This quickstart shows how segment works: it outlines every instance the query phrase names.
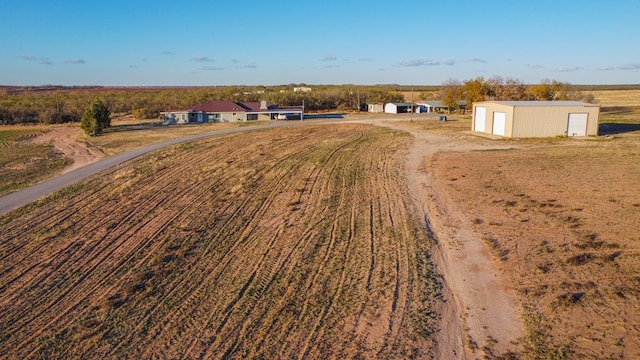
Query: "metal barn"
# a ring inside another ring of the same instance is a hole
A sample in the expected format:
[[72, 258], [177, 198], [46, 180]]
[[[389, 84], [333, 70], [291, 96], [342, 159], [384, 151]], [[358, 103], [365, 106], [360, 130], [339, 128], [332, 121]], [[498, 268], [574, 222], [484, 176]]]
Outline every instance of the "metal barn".
[[547, 137], [562, 136], [596, 136], [598, 132], [598, 127], [600, 107], [598, 105], [574, 101], [487, 101], [473, 104], [472, 131], [513, 138]]

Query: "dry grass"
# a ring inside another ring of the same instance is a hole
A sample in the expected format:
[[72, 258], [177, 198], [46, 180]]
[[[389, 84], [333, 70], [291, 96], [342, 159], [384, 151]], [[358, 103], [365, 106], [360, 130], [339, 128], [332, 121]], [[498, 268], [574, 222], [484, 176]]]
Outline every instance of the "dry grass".
[[[511, 141], [519, 146], [507, 151], [475, 152], [439, 154], [435, 162], [436, 174], [443, 179], [451, 179], [454, 173], [457, 181], [450, 181], [449, 188], [467, 211], [467, 215], [477, 232], [485, 238], [506, 278], [518, 292], [532, 319], [524, 319], [529, 326], [531, 353], [586, 358], [634, 357], [640, 350], [640, 335], [635, 324], [640, 323], [640, 293], [636, 290], [640, 282], [640, 210], [637, 190], [640, 186], [640, 140], [632, 134], [623, 133], [608, 139], [585, 140], [555, 139], [547, 144], [530, 140]], [[545, 323], [543, 335], [539, 335], [541, 323]]]
[[588, 91], [583, 91], [584, 94], [590, 94], [594, 96], [595, 103], [603, 107], [625, 107], [629, 106], [634, 107], [640, 106], [640, 90], [592, 90]]
[[59, 171], [69, 164], [69, 160], [64, 158], [47, 144], [33, 144], [31, 140], [51, 129], [46, 126], [2, 126], [0, 130], [0, 195], [2, 195], [35, 183], [46, 178], [52, 174]]
[[[355, 125], [276, 130], [229, 137], [224, 141], [203, 141], [177, 146], [117, 168], [0, 219], [0, 349], [12, 357], [76, 357], [89, 353], [104, 357], [321, 357], [330, 358], [383, 356], [401, 358], [425, 356], [437, 322], [432, 306], [438, 297], [438, 279], [429, 260], [430, 241], [416, 225], [403, 183], [402, 156], [409, 140], [404, 134]], [[528, 332], [528, 353], [532, 358], [633, 357], [640, 351], [640, 290], [640, 201], [636, 189], [640, 187], [640, 145], [634, 124], [640, 124], [638, 104], [619, 93], [603, 103], [602, 122], [632, 126], [615, 127], [611, 137], [583, 140], [559, 138], [497, 141], [512, 146], [512, 150], [436, 154], [433, 168], [466, 210], [471, 223], [496, 256], [496, 263], [521, 298]], [[116, 121], [113, 132], [91, 140], [108, 154], [190, 133], [217, 130], [209, 125], [162, 128]], [[497, 142], [469, 136], [470, 116], [449, 115], [449, 122], [415, 120], [410, 126], [473, 142]]]
[[431, 336], [438, 329], [434, 304], [439, 302], [439, 280], [428, 255], [433, 243], [414, 216], [413, 204], [404, 184], [404, 154], [411, 140], [405, 133], [364, 125], [333, 125], [283, 128], [240, 134], [179, 145], [129, 162], [0, 219], [0, 348], [6, 357], [79, 358], [88, 355], [101, 358], [387, 358], [428, 357], [432, 347]]
[[85, 137], [84, 141], [87, 145], [98, 149], [108, 155], [114, 155], [129, 150], [147, 145], [181, 137], [208, 132], [233, 128], [251, 126], [258, 126], [268, 124], [268, 122], [258, 121], [231, 123], [178, 124], [162, 126], [160, 122], [156, 120], [149, 120], [137, 121], [128, 116], [124, 118], [117, 118], [112, 121], [112, 126], [101, 135], [96, 137]]

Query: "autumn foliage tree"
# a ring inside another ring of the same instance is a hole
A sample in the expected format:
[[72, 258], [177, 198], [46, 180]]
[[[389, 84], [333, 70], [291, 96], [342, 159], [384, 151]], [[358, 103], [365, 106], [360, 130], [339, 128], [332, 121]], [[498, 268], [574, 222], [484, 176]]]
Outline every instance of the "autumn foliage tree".
[[567, 83], [546, 79], [539, 84], [529, 86], [516, 79], [508, 78], [506, 80], [497, 76], [487, 80], [482, 77], [478, 77], [474, 79], [467, 80], [462, 83], [456, 80], [449, 80], [443, 83], [441, 90], [441, 97], [444, 105], [448, 105], [450, 109], [456, 109], [458, 100], [466, 100], [467, 104], [467, 109], [471, 109], [473, 103], [483, 101], [528, 101], [532, 100], [549, 101], [574, 100], [588, 102], [593, 102], [593, 96], [583, 94]]
[[110, 127], [110, 112], [109, 110], [100, 99], [96, 99], [89, 108], [86, 109], [81, 119], [81, 127], [87, 135], [95, 136], [103, 132], [104, 129]]
[[458, 80], [451, 79], [446, 81], [443, 85], [440, 93], [443, 105], [448, 106], [449, 110], [454, 109], [458, 107], [458, 102], [463, 96], [463, 88], [461, 84]]

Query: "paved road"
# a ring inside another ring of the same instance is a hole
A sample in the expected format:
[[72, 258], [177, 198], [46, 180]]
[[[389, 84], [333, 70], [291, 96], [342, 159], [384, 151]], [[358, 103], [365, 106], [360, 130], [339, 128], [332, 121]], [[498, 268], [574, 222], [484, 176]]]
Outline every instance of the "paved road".
[[[314, 116], [310, 116], [304, 121], [277, 121], [264, 126], [246, 127], [216, 131], [184, 137], [146, 146], [106, 158], [77, 169], [54, 177], [31, 186], [0, 197], [0, 216], [19, 208], [45, 196], [81, 181], [97, 173], [142, 155], [168, 146], [203, 138], [263, 129], [287, 126], [295, 126], [309, 124], [329, 123], [369, 120], [388, 120], [401, 118], [408, 119], [410, 114], [383, 114], [374, 117], [354, 117], [353, 119], [345, 118], [339, 113], [334, 119], [324, 114], [320, 120], [313, 120]], [[415, 118], [433, 118], [438, 115], [431, 114], [414, 114]]]
[[96, 162], [63, 174], [54, 177], [31, 186], [0, 197], [0, 216], [1, 216], [43, 197], [57, 191], [81, 181], [99, 172], [135, 158], [142, 155], [168, 146], [212, 136], [217, 136], [241, 132], [270, 128], [286, 126], [292, 126], [313, 123], [305, 121], [288, 121], [284, 122], [274, 122], [266, 126], [246, 127], [216, 131], [184, 137], [146, 146], [106, 158]]

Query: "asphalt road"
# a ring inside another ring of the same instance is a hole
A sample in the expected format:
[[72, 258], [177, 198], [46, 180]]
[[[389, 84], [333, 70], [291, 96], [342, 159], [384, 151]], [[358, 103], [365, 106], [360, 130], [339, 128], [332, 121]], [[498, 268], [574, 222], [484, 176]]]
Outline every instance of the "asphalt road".
[[276, 127], [300, 125], [310, 123], [306, 121], [284, 121], [282, 122], [274, 122], [265, 126], [247, 127], [223, 130], [188, 136], [142, 147], [103, 159], [72, 171], [59, 175], [31, 186], [0, 197], [0, 216], [4, 215], [43, 197], [79, 182], [89, 177], [102, 171], [150, 152], [169, 146], [181, 143], [197, 140], [203, 138]]
[[[31, 186], [0, 197], [0, 216], [4, 215], [43, 197], [79, 182], [102, 171], [150, 152], [172, 145], [197, 140], [203, 138], [256, 130], [287, 126], [296, 126], [309, 124], [345, 122], [362, 120], [363, 118], [346, 119], [339, 113], [334, 117], [324, 114], [315, 121], [313, 115], [303, 121], [279, 121], [270, 123], [269, 125], [222, 130], [188, 136], [142, 147], [123, 153], [109, 157], [74, 170], [54, 177]], [[406, 119], [411, 116], [407, 114], [386, 114], [382, 113], [375, 117], [375, 120], [386, 120], [402, 118]], [[414, 114], [415, 118], [434, 118], [438, 114]], [[368, 117], [369, 121], [374, 118]]]

